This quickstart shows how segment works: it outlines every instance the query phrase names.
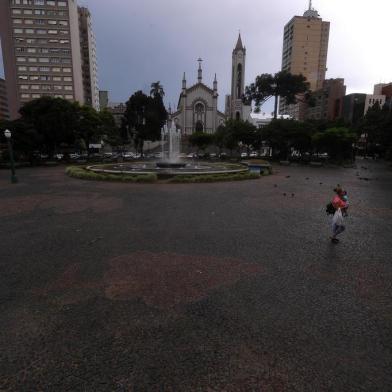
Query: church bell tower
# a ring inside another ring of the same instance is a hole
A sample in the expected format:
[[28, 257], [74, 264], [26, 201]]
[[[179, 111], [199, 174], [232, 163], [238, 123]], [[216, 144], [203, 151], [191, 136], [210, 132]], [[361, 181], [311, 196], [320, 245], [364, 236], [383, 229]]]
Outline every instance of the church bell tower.
[[244, 107], [242, 100], [245, 90], [245, 69], [246, 49], [242, 43], [241, 35], [239, 34], [236, 46], [233, 51], [232, 58], [232, 85], [231, 89], [230, 110], [230, 118], [234, 119], [238, 119], [245, 120]]

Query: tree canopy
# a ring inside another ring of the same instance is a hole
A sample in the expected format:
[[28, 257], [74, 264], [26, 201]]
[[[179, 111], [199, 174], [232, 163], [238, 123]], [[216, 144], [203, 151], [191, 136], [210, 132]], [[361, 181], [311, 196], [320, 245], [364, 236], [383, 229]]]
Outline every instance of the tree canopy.
[[167, 118], [167, 113], [162, 98], [159, 94], [155, 96], [147, 96], [142, 91], [138, 91], [129, 98], [126, 104], [126, 110], [124, 115], [125, 119], [125, 126], [127, 126], [137, 148], [143, 153], [144, 140], [149, 140], [154, 141], [160, 139], [161, 130]]
[[274, 119], [277, 119], [277, 109], [278, 97], [284, 98], [287, 104], [292, 104], [297, 103], [298, 95], [302, 94], [309, 97], [309, 85], [306, 81], [306, 78], [302, 75], [294, 75], [286, 71], [280, 71], [274, 75], [270, 74], [262, 74], [256, 77], [256, 81], [245, 88], [244, 102], [254, 102], [257, 108], [272, 97], [275, 97]]

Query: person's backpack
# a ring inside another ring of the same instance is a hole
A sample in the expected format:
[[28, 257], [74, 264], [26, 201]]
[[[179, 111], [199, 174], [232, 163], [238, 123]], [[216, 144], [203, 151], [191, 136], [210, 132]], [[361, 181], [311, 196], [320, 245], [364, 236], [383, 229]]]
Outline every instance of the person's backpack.
[[331, 215], [335, 214], [336, 210], [332, 203], [333, 202], [331, 202], [326, 205], [326, 211], [327, 215]]

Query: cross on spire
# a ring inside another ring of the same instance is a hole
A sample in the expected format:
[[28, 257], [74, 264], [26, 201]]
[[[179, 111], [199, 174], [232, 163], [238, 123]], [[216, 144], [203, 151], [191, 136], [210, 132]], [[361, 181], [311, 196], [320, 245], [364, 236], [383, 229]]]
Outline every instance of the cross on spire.
[[198, 82], [201, 83], [202, 81], [202, 63], [203, 61], [200, 57], [197, 61], [199, 62], [198, 77]]

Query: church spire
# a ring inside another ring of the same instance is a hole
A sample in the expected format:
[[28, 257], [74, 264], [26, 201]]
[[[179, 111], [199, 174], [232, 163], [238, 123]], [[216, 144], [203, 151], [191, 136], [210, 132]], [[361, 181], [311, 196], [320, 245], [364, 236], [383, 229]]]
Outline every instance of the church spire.
[[243, 44], [242, 43], [241, 34], [239, 31], [239, 34], [236, 46], [234, 50], [235, 51], [244, 50]]
[[184, 71], [182, 83], [182, 88], [184, 92], [186, 89], [186, 76]]
[[213, 90], [216, 92], [218, 88], [218, 85], [216, 73], [215, 74], [213, 85]]
[[198, 75], [198, 83], [202, 83], [202, 67], [201, 65], [203, 60], [200, 57], [197, 61], [199, 62]]

